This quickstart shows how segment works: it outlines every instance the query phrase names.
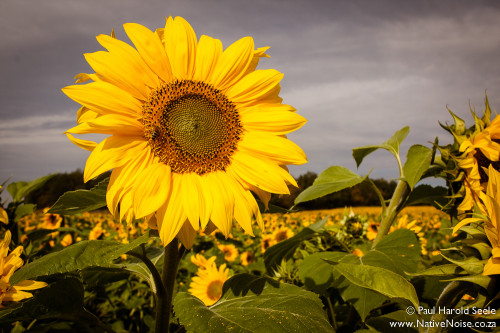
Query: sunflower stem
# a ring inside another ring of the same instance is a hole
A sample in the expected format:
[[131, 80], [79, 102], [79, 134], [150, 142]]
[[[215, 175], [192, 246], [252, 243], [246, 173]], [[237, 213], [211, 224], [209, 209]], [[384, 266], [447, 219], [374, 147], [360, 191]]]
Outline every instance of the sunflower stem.
[[175, 238], [164, 248], [164, 257], [162, 275], [163, 292], [157, 291], [156, 297], [157, 301], [156, 308], [156, 320], [155, 333], [168, 333], [172, 308], [172, 303], [174, 292], [175, 283], [179, 261], [180, 261], [178, 240]]
[[385, 212], [382, 216], [382, 221], [380, 226], [376, 237], [373, 243], [372, 248], [374, 248], [379, 241], [389, 232], [390, 228], [394, 221], [396, 217], [404, 205], [405, 202], [411, 192], [409, 185], [403, 180], [400, 180], [397, 185], [390, 202], [389, 206]]

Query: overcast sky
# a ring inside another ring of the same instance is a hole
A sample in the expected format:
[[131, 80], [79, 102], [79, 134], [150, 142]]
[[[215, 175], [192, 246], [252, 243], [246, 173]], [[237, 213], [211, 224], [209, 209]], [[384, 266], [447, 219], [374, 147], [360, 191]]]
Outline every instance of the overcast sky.
[[[98, 34], [109, 34], [114, 27], [118, 38], [127, 40], [121, 24], [135, 21], [153, 30], [165, 25], [165, 16], [182, 16], [190, 22], [199, 38], [202, 34], [221, 39], [225, 47], [244, 36], [253, 36], [256, 47], [270, 46], [269, 58], [261, 60], [260, 68], [274, 68], [284, 73], [281, 94], [285, 103], [293, 105], [309, 121], [304, 127], [288, 137], [303, 148], [308, 157], [309, 164], [290, 168], [294, 177], [309, 171], [319, 172], [331, 165], [341, 165], [356, 171], [351, 149], [359, 146], [381, 143], [402, 127], [410, 125], [411, 131], [402, 149], [404, 156], [409, 145], [419, 143], [429, 146], [437, 135], [447, 144], [451, 140], [437, 122], [452, 122], [446, 106], [458, 115], [470, 121], [469, 103], [482, 113], [486, 91], [493, 109], [500, 109], [500, 3], [496, 1], [460, 1], [456, 0], [424, 1], [294, 1], [274, 0], [244, 1], [234, 0], [212, 1], [65, 0], [0, 0], [0, 182], [11, 176], [11, 180], [28, 180], [53, 172], [67, 172], [83, 168], [89, 153], [70, 143], [62, 133], [75, 125], [78, 106], [61, 92], [62, 87], [73, 84], [75, 74], [91, 71], [82, 54], [102, 49], [95, 39]], [[363, 174], [373, 167], [372, 177], [398, 178], [394, 160], [388, 152], [380, 151], [365, 159], [358, 173]]]

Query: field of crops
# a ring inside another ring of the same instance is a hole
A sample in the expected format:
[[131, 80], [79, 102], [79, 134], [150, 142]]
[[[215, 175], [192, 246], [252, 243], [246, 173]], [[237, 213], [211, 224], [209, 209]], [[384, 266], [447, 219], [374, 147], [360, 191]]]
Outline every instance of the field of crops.
[[[341, 250], [362, 257], [364, 253], [370, 250], [370, 246], [377, 233], [381, 209], [376, 207], [355, 207], [326, 210], [285, 213], [263, 213], [264, 229], [255, 228], [255, 237], [250, 236], [235, 228], [227, 239], [217, 230], [210, 234], [200, 234], [191, 250], [184, 255], [177, 278], [179, 292], [190, 292], [208, 305], [215, 303], [221, 295], [223, 283], [234, 274], [251, 273], [261, 276], [267, 274], [263, 256], [269, 248], [290, 239], [314, 223], [324, 223], [324, 232], [303, 242], [291, 256], [279, 263], [270, 275], [280, 281], [302, 286], [305, 282], [298, 267], [305, 258], [319, 251]], [[148, 228], [147, 223], [126, 224], [118, 222], [107, 211], [98, 211], [71, 216], [63, 216], [37, 211], [19, 220], [20, 233], [27, 257], [36, 257], [58, 251], [72, 244], [89, 240], [108, 240], [130, 243], [145, 233]], [[94, 270], [82, 271], [85, 283], [84, 306], [98, 315], [101, 321], [118, 331], [153, 329], [154, 305], [153, 296], [149, 289], [147, 279], [138, 274], [125, 275], [121, 272]], [[431, 206], [405, 207], [391, 229], [391, 233], [397, 229], [410, 229], [418, 238], [421, 249], [422, 265], [430, 265], [441, 261], [438, 249], [449, 246], [451, 232], [446, 214]], [[132, 270], [139, 267], [138, 260], [124, 253], [118, 263]], [[149, 251], [161, 253], [162, 246], [158, 238], [152, 238]], [[215, 272], [208, 272], [207, 263], [214, 262]], [[335, 307], [344, 303], [339, 299]]]

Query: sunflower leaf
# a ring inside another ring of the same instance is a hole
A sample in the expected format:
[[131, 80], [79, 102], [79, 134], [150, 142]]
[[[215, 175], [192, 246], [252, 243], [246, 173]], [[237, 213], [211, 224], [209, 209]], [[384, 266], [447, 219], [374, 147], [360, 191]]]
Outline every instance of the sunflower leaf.
[[300, 193], [295, 200], [295, 205], [299, 204], [299, 203], [308, 201], [342, 190], [356, 185], [364, 181], [368, 175], [362, 177], [355, 173], [341, 166], [331, 166], [325, 170], [316, 178], [311, 186]]
[[415, 289], [412, 284], [400, 275], [384, 268], [365, 265], [361, 265], [341, 263], [333, 263], [332, 261], [333, 268], [339, 273], [352, 283], [360, 287], [375, 291], [387, 297], [403, 299], [410, 301], [415, 308], [418, 308], [419, 302]]
[[428, 169], [430, 165], [432, 151], [427, 147], [420, 145], [412, 145], [408, 151], [406, 161], [403, 167], [404, 176], [406, 181], [412, 190], [416, 184], [420, 180], [422, 176]]
[[116, 267], [113, 263], [114, 259], [148, 241], [149, 237], [148, 232], [146, 234], [127, 244], [114, 241], [102, 240], [94, 240], [82, 241], [69, 246], [60, 251], [48, 254], [26, 265], [14, 273], [10, 279], [10, 284], [14, 285], [24, 280], [31, 279], [42, 276], [72, 272], [81, 270], [90, 267]]
[[21, 202], [24, 197], [33, 191], [37, 190], [41, 187], [49, 180], [57, 174], [50, 174], [45, 176], [38, 178], [30, 182], [21, 181], [10, 183], [7, 187], [7, 189], [12, 198], [14, 202]]
[[73, 215], [98, 209], [106, 206], [106, 194], [109, 178], [106, 178], [100, 182], [90, 190], [82, 190], [70, 191], [63, 194], [49, 210], [48, 213], [66, 215]]
[[318, 295], [293, 285], [278, 282], [268, 277], [260, 277], [247, 274], [240, 274], [231, 278], [224, 284], [222, 297], [218, 302], [208, 308], [195, 297], [187, 293], [178, 293], [174, 301], [174, 311], [188, 332], [279, 332], [302, 332], [306, 331], [315, 332], [334, 332], [323, 309], [323, 305]]
[[409, 132], [409, 127], [407, 126], [397, 131], [391, 138], [379, 145], [373, 145], [356, 148], [354, 148], [352, 155], [356, 162], [358, 168], [365, 157], [376, 150], [380, 148], [385, 149], [389, 151], [399, 160], [399, 149], [401, 142], [405, 139]]

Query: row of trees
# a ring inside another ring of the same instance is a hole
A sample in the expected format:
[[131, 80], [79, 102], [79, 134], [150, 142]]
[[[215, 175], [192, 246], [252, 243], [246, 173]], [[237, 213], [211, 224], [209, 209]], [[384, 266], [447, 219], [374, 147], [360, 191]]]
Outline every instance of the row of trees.
[[[109, 176], [109, 173], [102, 175], [96, 179], [92, 180], [87, 183], [83, 183], [83, 172], [79, 169], [70, 173], [60, 173], [56, 175], [50, 180], [40, 189], [29, 194], [26, 199], [27, 202], [37, 204], [38, 208], [51, 207], [61, 195], [67, 191], [82, 189], [89, 189], [96, 185], [99, 181]], [[368, 183], [364, 182], [356, 186], [317, 199], [309, 202], [302, 203], [299, 207], [306, 210], [325, 209], [348, 206], [374, 206], [379, 204], [378, 198]], [[273, 195], [270, 203], [287, 209], [292, 206], [295, 199], [303, 190], [312, 185], [317, 176], [315, 172], [307, 172], [296, 179], [299, 186], [298, 188], [290, 186], [290, 195]], [[375, 179], [374, 182], [381, 191], [385, 199], [390, 198], [396, 186], [396, 182], [383, 179]]]

